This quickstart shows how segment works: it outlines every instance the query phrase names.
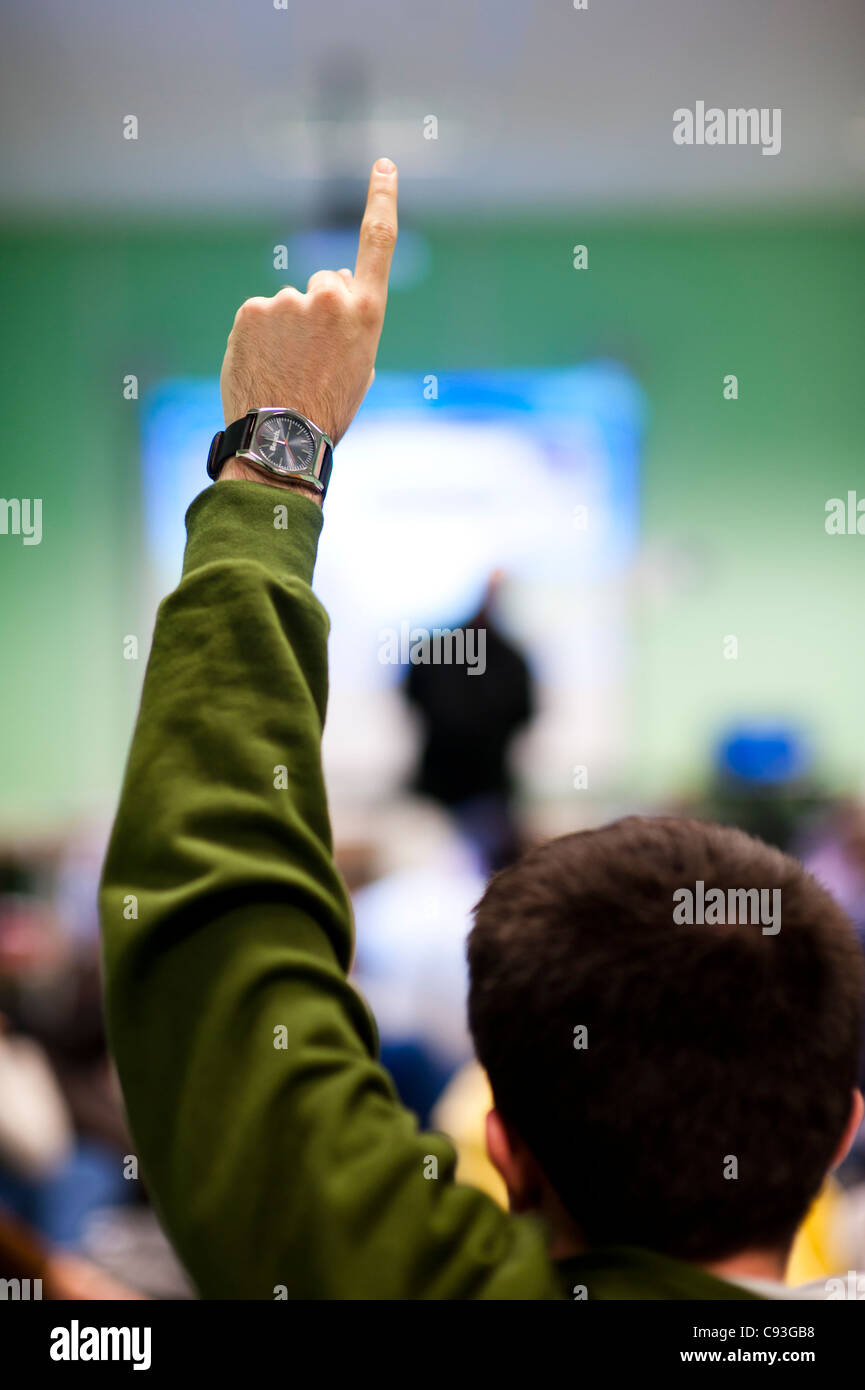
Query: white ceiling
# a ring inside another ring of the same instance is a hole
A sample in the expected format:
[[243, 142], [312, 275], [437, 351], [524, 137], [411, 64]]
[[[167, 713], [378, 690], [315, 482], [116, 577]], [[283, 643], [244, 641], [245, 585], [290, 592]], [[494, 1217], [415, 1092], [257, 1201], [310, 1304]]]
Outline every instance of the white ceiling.
[[[588, 0], [588, 11], [576, 11], [569, 0], [287, 0], [287, 11], [275, 11], [272, 0], [29, 0], [14, 7], [4, 0], [0, 52], [0, 177], [4, 206], [14, 214], [120, 209], [248, 215], [249, 211], [308, 207], [324, 176], [353, 174], [379, 153], [390, 153], [401, 165], [403, 205], [503, 208], [519, 205], [718, 204], [861, 201], [865, 195], [865, 0]], [[684, 148], [672, 144], [672, 111], [701, 99], [710, 105], [782, 108], [783, 151], [773, 159], [750, 147]], [[140, 118], [139, 141], [123, 141], [120, 124], [128, 113]], [[423, 117], [438, 117], [439, 140], [423, 139]]]

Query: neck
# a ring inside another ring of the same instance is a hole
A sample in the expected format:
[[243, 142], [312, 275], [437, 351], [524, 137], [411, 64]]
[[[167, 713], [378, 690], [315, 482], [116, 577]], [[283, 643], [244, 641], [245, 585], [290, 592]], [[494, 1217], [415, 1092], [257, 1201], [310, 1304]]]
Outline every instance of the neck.
[[750, 1251], [702, 1266], [710, 1273], [731, 1282], [736, 1282], [737, 1278], [765, 1279], [780, 1282], [784, 1281], [787, 1262], [787, 1251]]
[[[716, 1277], [734, 1283], [740, 1278], [767, 1280], [780, 1283], [784, 1281], [789, 1252], [771, 1251], [749, 1251], [721, 1260], [704, 1264], [700, 1261], [700, 1267]], [[554, 1260], [562, 1260], [583, 1253], [586, 1247], [574, 1225], [569, 1223], [552, 1228], [549, 1246], [550, 1257]]]
[[[735, 1283], [739, 1278], [768, 1280], [783, 1283], [790, 1252], [787, 1248], [776, 1250], [750, 1250], [712, 1262], [694, 1261], [702, 1268], [716, 1277]], [[541, 1196], [529, 1209], [534, 1210], [545, 1220], [548, 1231], [548, 1250], [552, 1260], [564, 1260], [583, 1253], [587, 1247], [581, 1231], [553, 1190], [547, 1187]], [[511, 1210], [527, 1209], [517, 1207], [511, 1198]]]

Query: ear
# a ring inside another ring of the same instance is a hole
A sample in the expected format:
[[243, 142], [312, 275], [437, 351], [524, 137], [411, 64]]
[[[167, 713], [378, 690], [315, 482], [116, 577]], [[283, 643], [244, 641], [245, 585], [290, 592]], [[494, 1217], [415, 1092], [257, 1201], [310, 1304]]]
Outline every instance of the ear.
[[534, 1159], [517, 1135], [506, 1123], [495, 1107], [486, 1115], [486, 1145], [488, 1157], [506, 1186], [511, 1210], [515, 1212], [524, 1212], [534, 1209], [539, 1199], [539, 1174]]
[[857, 1089], [852, 1092], [851, 1106], [849, 1119], [832, 1164], [833, 1169], [839, 1166], [850, 1151], [865, 1114], [865, 1103], [862, 1092]]

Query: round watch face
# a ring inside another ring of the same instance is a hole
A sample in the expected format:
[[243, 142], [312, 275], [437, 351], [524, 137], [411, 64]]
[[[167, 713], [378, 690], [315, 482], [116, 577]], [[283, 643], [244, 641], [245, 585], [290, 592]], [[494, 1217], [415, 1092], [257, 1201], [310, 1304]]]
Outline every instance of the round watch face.
[[255, 444], [258, 451], [270, 467], [279, 472], [296, 473], [310, 470], [314, 461], [316, 445], [310, 430], [300, 421], [289, 415], [275, 415], [265, 419], [258, 428]]

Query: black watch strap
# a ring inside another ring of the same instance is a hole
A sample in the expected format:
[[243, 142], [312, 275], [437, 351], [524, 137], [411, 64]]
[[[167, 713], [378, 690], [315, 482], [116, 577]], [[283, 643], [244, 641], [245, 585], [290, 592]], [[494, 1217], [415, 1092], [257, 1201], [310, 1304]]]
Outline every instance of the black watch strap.
[[330, 443], [326, 443], [325, 450], [319, 476], [319, 481], [321, 485], [322, 495], [326, 494], [332, 472], [333, 464], [333, 451]]
[[218, 479], [224, 462], [248, 446], [254, 428], [255, 412], [251, 411], [245, 416], [233, 422], [223, 431], [219, 431], [212, 440], [207, 462], [207, 473], [214, 481]]

